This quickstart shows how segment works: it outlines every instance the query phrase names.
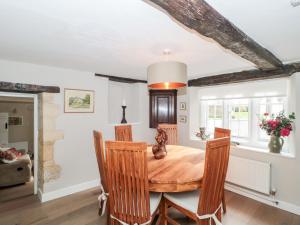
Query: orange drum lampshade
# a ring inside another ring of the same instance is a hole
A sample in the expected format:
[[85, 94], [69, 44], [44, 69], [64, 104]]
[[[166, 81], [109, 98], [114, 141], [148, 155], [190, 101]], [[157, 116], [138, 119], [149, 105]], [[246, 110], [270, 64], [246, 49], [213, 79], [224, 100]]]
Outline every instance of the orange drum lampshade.
[[152, 64], [148, 67], [147, 72], [148, 87], [151, 89], [177, 89], [183, 87], [185, 87], [187, 83], [187, 65], [183, 63], [174, 61], [168, 61], [164, 62], [161, 62]]

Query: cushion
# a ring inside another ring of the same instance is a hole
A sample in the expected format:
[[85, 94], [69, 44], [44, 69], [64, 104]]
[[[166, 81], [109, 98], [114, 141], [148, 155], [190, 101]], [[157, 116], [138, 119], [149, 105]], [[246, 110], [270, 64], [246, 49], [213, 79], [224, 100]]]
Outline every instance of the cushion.
[[15, 148], [1, 148], [0, 151], [0, 161], [4, 162], [5, 163], [9, 163], [13, 162], [19, 158], [23, 155], [22, 152], [17, 151]]
[[167, 199], [177, 205], [191, 212], [196, 214], [197, 212], [199, 200], [201, 193], [200, 189], [195, 191], [188, 192], [172, 193], [165, 193], [164, 196]]
[[150, 212], [152, 216], [154, 212], [155, 212], [159, 205], [162, 197], [162, 195], [163, 194], [159, 193], [150, 192]]

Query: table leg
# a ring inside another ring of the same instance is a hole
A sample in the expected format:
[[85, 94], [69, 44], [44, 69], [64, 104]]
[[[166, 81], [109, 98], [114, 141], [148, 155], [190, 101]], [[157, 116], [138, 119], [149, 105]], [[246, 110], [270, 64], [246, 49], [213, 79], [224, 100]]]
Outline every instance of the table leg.
[[161, 221], [161, 225], [167, 225], [166, 215], [167, 213], [167, 206], [165, 200], [165, 199], [166, 198], [162, 197], [161, 205], [160, 207]]

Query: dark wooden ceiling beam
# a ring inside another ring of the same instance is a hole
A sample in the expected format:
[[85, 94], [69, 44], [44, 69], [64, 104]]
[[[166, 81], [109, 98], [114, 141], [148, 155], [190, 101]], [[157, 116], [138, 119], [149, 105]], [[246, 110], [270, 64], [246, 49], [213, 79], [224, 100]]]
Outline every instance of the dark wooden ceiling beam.
[[124, 83], [147, 83], [147, 81], [146, 80], [142, 80], [129, 78], [116, 76], [108, 75], [101, 74], [95, 73], [95, 76], [103, 77], [107, 78], [111, 81], [119, 82]]
[[274, 69], [282, 66], [282, 62], [269, 51], [260, 45], [248, 36], [247, 35], [219, 13], [204, 0], [148, 0], [146, 1], [151, 2], [163, 9], [173, 18], [188, 28], [196, 31], [202, 35], [211, 38], [225, 48], [250, 61], [256, 65], [260, 69], [265, 70]]
[[31, 93], [35, 94], [44, 92], [51, 93], [60, 93], [60, 88], [56, 86], [45, 86], [32, 84], [16, 83], [0, 81], [0, 91], [3, 92], [10, 92], [27, 93]]
[[217, 85], [237, 83], [251, 81], [269, 79], [288, 77], [292, 75], [292, 74], [296, 72], [300, 72], [300, 67], [298, 63], [293, 63], [295, 64], [289, 64], [285, 65], [280, 68], [272, 70], [265, 71], [261, 70], [250, 70], [238, 72], [224, 74], [212, 76], [202, 77], [203, 78], [193, 79], [188, 81], [188, 86], [195, 86], [199, 87], [206, 86], [212, 86]]

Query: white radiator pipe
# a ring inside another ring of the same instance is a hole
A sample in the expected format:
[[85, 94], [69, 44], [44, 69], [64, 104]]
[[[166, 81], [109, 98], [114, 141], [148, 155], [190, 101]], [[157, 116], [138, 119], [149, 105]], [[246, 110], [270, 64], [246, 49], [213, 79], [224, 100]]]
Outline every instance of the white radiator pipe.
[[[268, 195], [251, 190], [232, 184], [228, 182], [226, 182], [225, 187], [225, 189], [236, 193], [250, 198], [254, 199], [258, 198], [260, 200], [264, 200], [272, 203], [278, 205], [279, 203], [275, 198], [275, 196], [273, 195]], [[272, 197], [267, 197], [269, 196], [274, 196]]]

